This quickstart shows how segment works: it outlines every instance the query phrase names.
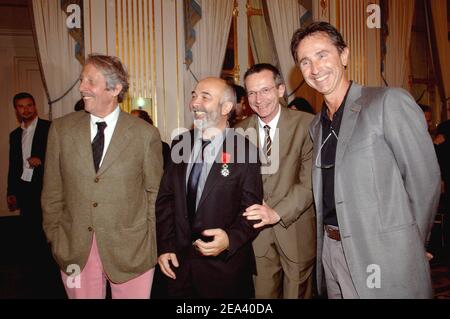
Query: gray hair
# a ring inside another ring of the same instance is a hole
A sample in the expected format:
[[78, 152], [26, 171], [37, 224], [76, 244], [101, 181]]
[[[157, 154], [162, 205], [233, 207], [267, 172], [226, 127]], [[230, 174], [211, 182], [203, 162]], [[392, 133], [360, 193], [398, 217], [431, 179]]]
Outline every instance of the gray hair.
[[232, 107], [232, 108], [228, 114], [228, 119], [230, 119], [230, 118], [235, 111], [237, 101], [235, 91], [233, 87], [228, 84], [225, 84], [225, 85], [222, 97], [220, 100], [220, 103], [221, 107], [224, 103], [229, 102], [231, 102], [233, 106]]
[[114, 56], [110, 56], [97, 54], [91, 54], [86, 61], [85, 65], [91, 64], [101, 71], [104, 76], [106, 80], [106, 86], [108, 90], [112, 90], [116, 88], [116, 85], [120, 84], [122, 85], [122, 89], [118, 96], [118, 101], [119, 103], [123, 102], [125, 94], [128, 92], [129, 86], [128, 74], [125, 68], [120, 59]]

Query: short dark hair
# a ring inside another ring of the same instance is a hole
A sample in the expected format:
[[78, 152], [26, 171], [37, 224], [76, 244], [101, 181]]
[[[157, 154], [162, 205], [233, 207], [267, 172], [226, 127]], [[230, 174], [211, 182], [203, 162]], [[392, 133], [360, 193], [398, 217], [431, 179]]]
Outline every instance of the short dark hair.
[[267, 70], [272, 72], [275, 83], [278, 86], [284, 83], [283, 79], [279, 70], [274, 66], [270, 64], [266, 63], [260, 63], [254, 65], [247, 70], [244, 76], [244, 84], [246, 79], [246, 78], [253, 74], [259, 73], [263, 71]]
[[33, 96], [29, 93], [25, 92], [21, 92], [21, 93], [16, 94], [13, 99], [13, 104], [14, 108], [16, 106], [16, 102], [17, 100], [29, 98], [30, 99], [33, 101], [33, 105], [35, 105], [35, 101]]
[[303, 39], [316, 33], [323, 33], [327, 34], [329, 38], [340, 53], [342, 53], [347, 46], [342, 36], [336, 28], [328, 22], [321, 22], [314, 22], [304, 28], [299, 29], [294, 32], [291, 42], [291, 53], [294, 60], [296, 64], [298, 64], [297, 49]]
[[104, 76], [106, 80], [106, 86], [108, 90], [114, 90], [117, 84], [122, 84], [122, 89], [118, 96], [118, 101], [119, 103], [123, 102], [125, 94], [126, 94], [129, 88], [129, 76], [124, 66], [118, 57], [98, 54], [90, 54], [84, 65], [93, 64]]
[[153, 121], [149, 115], [145, 110], [137, 109], [133, 109], [130, 113], [136, 112], [137, 113], [139, 118], [142, 119], [152, 125], [153, 125]]
[[84, 99], [81, 99], [77, 101], [74, 107], [74, 111], [81, 111], [85, 109], [85, 106]]
[[431, 110], [430, 106], [422, 104], [418, 104], [420, 108], [421, 108], [424, 113], [426, 112], [430, 112], [431, 114]]
[[243, 99], [242, 98], [246, 96], [246, 92], [244, 88], [243, 87], [239, 85], [233, 84], [233, 87], [236, 95], [236, 99], [237, 103], [241, 103], [239, 102]]
[[305, 99], [301, 97], [297, 97], [291, 102], [290, 102], [288, 106], [290, 107], [294, 106], [298, 111], [301, 111], [306, 112], [311, 114], [315, 114], [313, 109], [309, 102]]

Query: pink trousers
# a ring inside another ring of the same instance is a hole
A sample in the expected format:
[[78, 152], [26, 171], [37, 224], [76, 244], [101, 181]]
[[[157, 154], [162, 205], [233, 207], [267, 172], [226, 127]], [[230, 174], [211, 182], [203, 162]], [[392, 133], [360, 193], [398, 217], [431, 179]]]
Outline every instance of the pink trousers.
[[113, 299], [149, 299], [154, 275], [154, 268], [139, 276], [127, 282], [120, 284], [116, 284], [110, 281], [103, 270], [103, 266], [99, 254], [95, 236], [94, 234], [91, 250], [85, 267], [78, 277], [70, 277], [61, 271], [62, 280], [69, 299], [105, 299], [106, 295], [106, 281], [109, 281], [111, 288], [111, 294]]

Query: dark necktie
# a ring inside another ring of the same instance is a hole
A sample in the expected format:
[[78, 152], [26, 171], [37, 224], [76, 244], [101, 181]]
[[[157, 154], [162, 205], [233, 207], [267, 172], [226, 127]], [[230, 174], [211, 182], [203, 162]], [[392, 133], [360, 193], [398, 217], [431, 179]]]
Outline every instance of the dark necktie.
[[271, 151], [272, 145], [272, 141], [270, 135], [270, 126], [266, 125], [264, 126], [265, 132], [265, 140], [263, 148], [265, 154], [268, 161], [270, 161]]
[[206, 140], [202, 140], [202, 148], [201, 152], [198, 157], [198, 160], [193, 164], [188, 181], [187, 186], [187, 204], [189, 219], [191, 226], [195, 217], [197, 193], [198, 185], [201, 173], [203, 166], [204, 149], [212, 141]]
[[104, 147], [104, 130], [107, 126], [106, 122], [97, 122], [96, 124], [98, 128], [97, 134], [96, 135], [92, 143], [93, 158], [94, 162], [95, 171], [98, 172], [99, 167], [103, 153]]

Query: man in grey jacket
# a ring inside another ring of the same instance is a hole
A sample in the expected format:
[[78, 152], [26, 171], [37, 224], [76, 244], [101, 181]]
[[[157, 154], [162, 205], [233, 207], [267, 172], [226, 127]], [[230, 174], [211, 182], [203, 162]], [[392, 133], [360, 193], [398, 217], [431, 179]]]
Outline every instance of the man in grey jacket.
[[313, 186], [317, 215], [317, 274], [319, 294], [323, 291], [321, 284], [324, 273], [329, 298], [432, 298], [432, 291], [429, 266], [425, 253], [425, 245], [434, 219], [440, 192], [440, 176], [438, 164], [424, 116], [412, 97], [402, 89], [363, 87], [347, 80], [345, 72], [349, 57], [349, 50], [341, 35], [332, 25], [324, 22], [316, 22], [304, 29], [296, 31], [291, 42], [292, 54], [307, 84], [324, 96], [324, 107], [311, 123], [310, 132], [314, 141], [313, 170]]

